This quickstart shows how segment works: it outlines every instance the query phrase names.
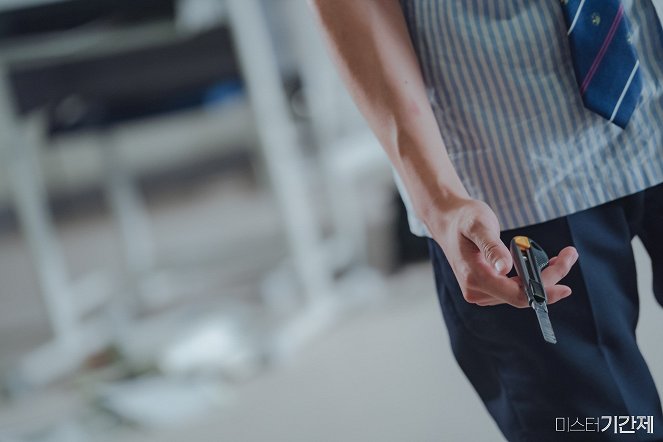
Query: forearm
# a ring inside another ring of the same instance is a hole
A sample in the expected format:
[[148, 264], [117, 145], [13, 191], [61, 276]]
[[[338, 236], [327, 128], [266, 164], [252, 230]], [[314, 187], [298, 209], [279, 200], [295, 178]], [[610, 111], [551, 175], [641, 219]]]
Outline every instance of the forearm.
[[310, 0], [331, 49], [332, 56], [357, 105], [383, 146], [389, 158], [404, 182], [417, 213], [428, 226], [446, 210], [468, 196], [449, 159], [427, 96], [419, 65], [409, 36], [398, 0]]
[[[529, 306], [516, 279], [506, 277], [513, 265], [510, 253], [500, 237], [499, 220], [487, 204], [470, 198], [456, 173], [447, 153], [427, 96], [421, 73], [398, 0], [309, 0], [318, 17], [332, 51], [332, 55], [357, 104], [380, 141], [407, 188], [416, 211], [444, 252], [467, 302], [484, 306], [508, 303], [517, 307]], [[554, 262], [544, 271], [550, 304], [569, 295], [570, 288], [556, 283], [567, 274], [575, 259], [572, 247], [563, 250]]]

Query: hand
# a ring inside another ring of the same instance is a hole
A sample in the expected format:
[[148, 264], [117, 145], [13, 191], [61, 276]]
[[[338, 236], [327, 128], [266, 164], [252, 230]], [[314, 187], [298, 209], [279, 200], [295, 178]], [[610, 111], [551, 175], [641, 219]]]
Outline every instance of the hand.
[[[427, 223], [434, 238], [442, 248], [461, 288], [464, 298], [468, 302], [482, 306], [496, 305], [505, 303], [520, 308], [528, 307], [528, 300], [520, 285], [520, 280], [517, 276], [510, 278], [506, 277], [513, 265], [511, 254], [500, 238], [500, 229], [498, 219], [490, 207], [481, 201], [469, 199], [461, 199], [451, 208], [442, 212], [437, 223]], [[549, 264], [541, 273], [549, 304], [554, 303], [572, 294], [568, 286], [556, 284], [567, 274], [578, 258], [577, 250], [570, 246], [563, 249], [558, 256], [551, 258]]]

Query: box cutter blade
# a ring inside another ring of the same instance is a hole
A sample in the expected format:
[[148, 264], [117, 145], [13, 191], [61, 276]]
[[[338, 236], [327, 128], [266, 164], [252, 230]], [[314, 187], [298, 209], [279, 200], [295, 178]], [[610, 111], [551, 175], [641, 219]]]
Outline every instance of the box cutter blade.
[[524, 236], [515, 236], [510, 243], [510, 249], [516, 270], [521, 280], [530, 306], [534, 309], [545, 341], [553, 344], [557, 342], [548, 314], [547, 301], [547, 296], [541, 278], [541, 271], [549, 264], [549, 258], [543, 249], [534, 241]]

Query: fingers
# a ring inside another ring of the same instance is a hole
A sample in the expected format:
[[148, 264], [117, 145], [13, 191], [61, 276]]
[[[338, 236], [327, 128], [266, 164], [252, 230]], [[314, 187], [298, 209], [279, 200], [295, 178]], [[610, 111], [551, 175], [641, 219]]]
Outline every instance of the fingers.
[[[462, 285], [471, 294], [479, 294], [471, 297], [468, 301], [482, 306], [495, 305], [505, 303], [518, 308], [528, 307], [528, 303], [522, 288], [519, 284], [519, 278], [506, 278], [502, 275], [497, 274], [485, 263], [475, 257], [475, 262], [471, 264], [472, 270], [462, 280]], [[565, 247], [559, 255], [551, 259], [548, 267], [543, 271], [541, 275], [548, 299], [548, 304], [552, 304], [570, 295], [572, 290], [564, 285], [556, 285], [567, 274], [578, 259], [578, 253], [574, 247]]]
[[504, 301], [486, 293], [475, 290], [466, 292], [468, 293], [464, 295], [465, 300], [470, 303], [475, 304], [479, 306], [492, 306], [496, 305], [505, 304]]
[[474, 303], [482, 307], [499, 305], [504, 304], [506, 304], [504, 302], [496, 298], [492, 297], [487, 297], [485, 300]]
[[[445, 251], [467, 302], [483, 306], [496, 305], [504, 303], [520, 308], [528, 307], [527, 297], [519, 283], [519, 277], [509, 278], [505, 276], [514, 266], [510, 251], [501, 240], [499, 220], [487, 204], [476, 201], [470, 201], [463, 205], [456, 213], [460, 221], [456, 225], [458, 229], [448, 236]], [[566, 276], [579, 257], [574, 247], [566, 247], [558, 256], [551, 259], [547, 268], [543, 270], [541, 276], [548, 295], [548, 302], [552, 304], [570, 295], [571, 291], [569, 287], [556, 284]]]
[[465, 274], [461, 273], [460, 285], [465, 288], [468, 294], [475, 293], [482, 293], [504, 303], [520, 308], [527, 307], [527, 299], [518, 283], [518, 279], [514, 278], [507, 278], [496, 273], [485, 262], [481, 261], [473, 263], [471, 271]]
[[[465, 298], [467, 302], [481, 306], [492, 306], [504, 304], [508, 304], [503, 300], [495, 297], [486, 293], [475, 290], [473, 291], [469, 291]], [[563, 285], [555, 285], [546, 289], [548, 304], [553, 304], [571, 295], [572, 291], [570, 287]], [[516, 305], [510, 304], [518, 308], [524, 308], [529, 306], [524, 293], [522, 299]]]
[[554, 286], [546, 288], [547, 300], [547, 304], [553, 304], [560, 300], [565, 298], [571, 295], [572, 291], [570, 287], [563, 285], [554, 285]]
[[566, 276], [579, 257], [575, 247], [570, 246], [563, 249], [559, 254], [559, 255], [551, 259], [548, 266], [541, 273], [542, 281], [545, 287], [553, 286]]
[[490, 263], [497, 273], [503, 275], [508, 273], [513, 265], [511, 255], [508, 249], [502, 242], [500, 238], [499, 224], [497, 222], [491, 223], [484, 222], [477, 219], [470, 224], [466, 230], [465, 236], [476, 245], [486, 262]]

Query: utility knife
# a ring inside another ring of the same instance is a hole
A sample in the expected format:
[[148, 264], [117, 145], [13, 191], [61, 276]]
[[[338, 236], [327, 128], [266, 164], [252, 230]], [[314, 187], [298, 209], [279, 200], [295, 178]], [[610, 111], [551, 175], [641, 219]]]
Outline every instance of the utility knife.
[[522, 286], [528, 299], [529, 304], [534, 310], [536, 314], [544, 340], [549, 343], [555, 344], [557, 342], [553, 328], [549, 317], [547, 305], [547, 295], [541, 277], [541, 272], [549, 263], [549, 259], [546, 253], [536, 242], [525, 236], [516, 236], [511, 240], [510, 249], [516, 270], [522, 282]]

